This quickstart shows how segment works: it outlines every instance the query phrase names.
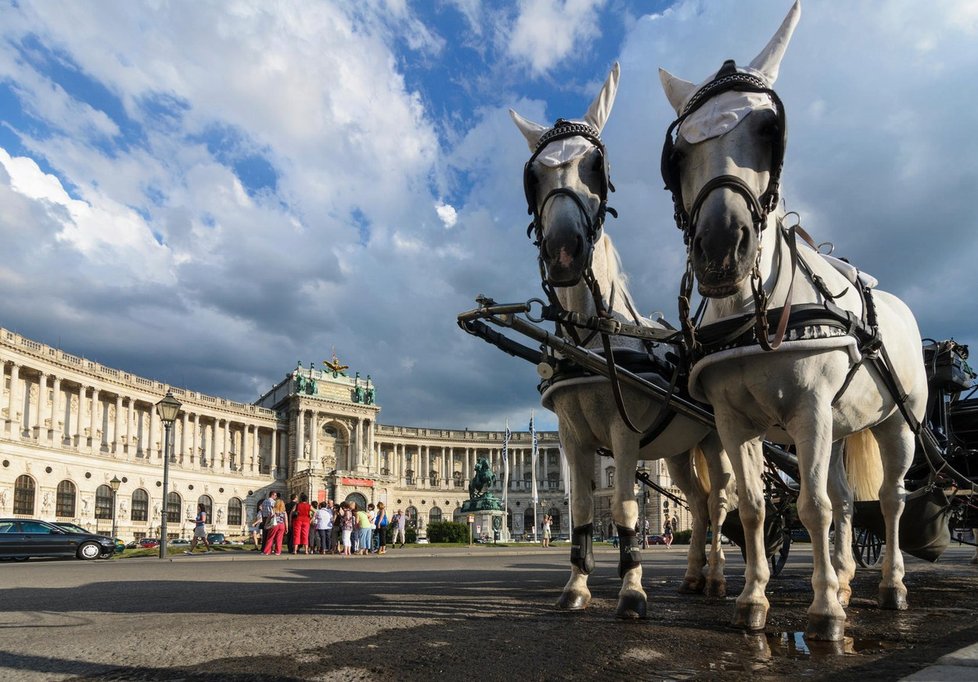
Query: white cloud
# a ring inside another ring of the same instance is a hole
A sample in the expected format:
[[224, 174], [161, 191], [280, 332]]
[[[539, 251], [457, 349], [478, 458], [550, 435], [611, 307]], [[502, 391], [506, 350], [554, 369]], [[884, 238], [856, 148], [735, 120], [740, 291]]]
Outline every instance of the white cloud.
[[516, 59], [527, 63], [532, 74], [539, 76], [547, 72], [559, 62], [570, 56], [574, 50], [585, 52], [584, 41], [600, 35], [597, 12], [605, 4], [604, 0], [520, 0], [519, 13], [512, 28], [508, 49], [510, 54]]
[[442, 221], [446, 229], [451, 229], [457, 224], [457, 213], [454, 207], [440, 201], [435, 203], [435, 209], [438, 216]]

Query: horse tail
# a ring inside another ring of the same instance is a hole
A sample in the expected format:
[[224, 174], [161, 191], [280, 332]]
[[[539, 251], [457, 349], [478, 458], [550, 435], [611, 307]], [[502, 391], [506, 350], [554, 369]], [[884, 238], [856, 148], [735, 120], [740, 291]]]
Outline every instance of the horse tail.
[[711, 492], [712, 488], [706, 456], [702, 449], [698, 445], [693, 447], [690, 452], [693, 463], [696, 476], [700, 484], [701, 489], [707, 494]]
[[867, 429], [845, 438], [845, 453], [844, 457], [846, 473], [855, 501], [870, 501], [879, 499], [879, 491], [883, 482], [883, 469], [880, 451], [878, 443], [870, 430]]

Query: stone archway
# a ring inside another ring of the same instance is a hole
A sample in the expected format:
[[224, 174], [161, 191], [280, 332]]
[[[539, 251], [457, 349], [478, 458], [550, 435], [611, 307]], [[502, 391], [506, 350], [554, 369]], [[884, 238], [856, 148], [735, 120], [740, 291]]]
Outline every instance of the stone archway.
[[337, 469], [353, 469], [353, 463], [349, 462], [350, 442], [350, 432], [344, 423], [334, 420], [321, 424], [317, 438], [317, 450], [322, 468], [327, 471]]
[[358, 492], [354, 492], [349, 494], [345, 498], [347, 502], [352, 502], [356, 503], [358, 510], [365, 510], [367, 507], [367, 501], [365, 496]]

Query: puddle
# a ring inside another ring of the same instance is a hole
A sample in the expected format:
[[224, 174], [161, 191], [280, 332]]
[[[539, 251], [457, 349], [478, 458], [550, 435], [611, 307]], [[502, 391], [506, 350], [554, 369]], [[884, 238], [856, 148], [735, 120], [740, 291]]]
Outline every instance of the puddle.
[[806, 640], [803, 632], [777, 632], [773, 633], [745, 634], [743, 640], [744, 647], [738, 651], [725, 651], [720, 653], [718, 660], [710, 664], [710, 671], [738, 671], [755, 672], [765, 670], [772, 662], [781, 659], [816, 661], [834, 656], [870, 655], [902, 648], [900, 644], [876, 639], [861, 639], [846, 636], [842, 641], [833, 642]]

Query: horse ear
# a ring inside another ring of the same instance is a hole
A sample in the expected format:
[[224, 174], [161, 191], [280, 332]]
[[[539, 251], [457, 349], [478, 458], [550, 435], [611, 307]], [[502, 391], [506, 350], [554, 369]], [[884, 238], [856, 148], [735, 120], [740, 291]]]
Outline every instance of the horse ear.
[[584, 117], [585, 121], [600, 133], [608, 120], [617, 92], [620, 75], [620, 66], [617, 61], [612, 68], [601, 90], [589, 107]]
[[530, 150], [534, 151], [542, 135], [548, 128], [524, 118], [510, 108], [509, 112], [513, 120], [526, 139]]
[[749, 66], [764, 75], [771, 87], [778, 77], [780, 64], [787, 46], [800, 17], [800, 0], [796, 0], [786, 16], [778, 30], [758, 56], [753, 59]]
[[660, 81], [670, 104], [678, 114], [681, 109], [683, 104], [696, 88], [695, 84], [675, 76], [660, 67], [659, 72]]

